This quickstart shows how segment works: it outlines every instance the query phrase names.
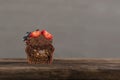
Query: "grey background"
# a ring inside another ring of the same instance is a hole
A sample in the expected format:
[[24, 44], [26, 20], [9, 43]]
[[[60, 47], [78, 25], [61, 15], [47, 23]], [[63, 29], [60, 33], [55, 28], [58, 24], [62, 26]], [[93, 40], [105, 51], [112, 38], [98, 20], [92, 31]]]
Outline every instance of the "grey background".
[[41, 29], [45, 29], [50, 32], [54, 35], [54, 43], [53, 43], [56, 49], [55, 52], [55, 57], [60, 58], [80, 58], [78, 57], [93, 58], [95, 57], [100, 58], [119, 58], [120, 56], [120, 0], [0, 0], [0, 58], [10, 58], [17, 57], [19, 58], [26, 57], [26, 55], [24, 51], [25, 46], [23, 40], [22, 42], [22, 38], [27, 31], [32, 31], [38, 28]]

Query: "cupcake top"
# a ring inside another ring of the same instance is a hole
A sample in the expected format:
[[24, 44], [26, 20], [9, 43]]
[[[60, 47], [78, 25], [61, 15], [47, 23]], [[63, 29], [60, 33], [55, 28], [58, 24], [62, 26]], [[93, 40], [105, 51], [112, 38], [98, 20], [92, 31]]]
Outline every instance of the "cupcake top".
[[[42, 44], [40, 45], [44, 44], [42, 45], [47, 44], [48, 44], [52, 43], [53, 37], [54, 36], [47, 31], [45, 30], [40, 31], [38, 28], [37, 30], [30, 32], [26, 32], [26, 34], [23, 38], [23, 39], [26, 43], [28, 45], [32, 44], [33, 45]], [[36, 44], [34, 44], [35, 42]], [[38, 43], [36, 43], [36, 42], [37, 42]]]

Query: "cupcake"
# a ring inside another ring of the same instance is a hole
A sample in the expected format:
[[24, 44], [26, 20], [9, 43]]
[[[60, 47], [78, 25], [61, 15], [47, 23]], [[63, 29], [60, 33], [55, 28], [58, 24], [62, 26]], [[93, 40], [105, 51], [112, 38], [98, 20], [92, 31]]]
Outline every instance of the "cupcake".
[[32, 32], [27, 32], [25, 36], [24, 35], [23, 39], [26, 45], [25, 51], [27, 55], [27, 57], [28, 63], [33, 64], [51, 64], [53, 60], [53, 58], [54, 46], [52, 45], [53, 39], [53, 38], [52, 34], [51, 34], [45, 30], [40, 31], [38, 28], [37, 30], [36, 30]]

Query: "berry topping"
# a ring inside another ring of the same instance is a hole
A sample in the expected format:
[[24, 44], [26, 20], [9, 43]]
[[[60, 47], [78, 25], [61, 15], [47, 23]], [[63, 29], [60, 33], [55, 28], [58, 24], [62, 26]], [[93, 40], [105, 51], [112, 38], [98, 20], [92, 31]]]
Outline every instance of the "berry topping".
[[53, 38], [52, 34], [51, 34], [45, 30], [42, 30], [41, 34], [46, 38], [52, 40], [50, 39], [54, 39]]
[[29, 36], [35, 38], [39, 37], [41, 34], [40, 30], [38, 29], [35, 31], [31, 32]]

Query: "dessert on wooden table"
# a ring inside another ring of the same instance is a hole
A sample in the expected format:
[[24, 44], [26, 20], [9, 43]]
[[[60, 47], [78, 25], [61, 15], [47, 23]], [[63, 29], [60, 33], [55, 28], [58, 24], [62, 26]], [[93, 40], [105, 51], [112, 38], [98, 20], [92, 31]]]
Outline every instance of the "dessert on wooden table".
[[52, 34], [51, 34], [45, 30], [40, 31], [38, 28], [37, 30], [36, 30], [32, 32], [28, 32], [27, 31], [26, 36], [23, 37], [24, 40], [26, 44], [26, 48], [25, 51], [27, 55], [27, 57], [28, 63], [33, 64], [51, 64], [53, 60], [53, 58], [54, 46], [52, 45], [53, 39], [53, 38]]

